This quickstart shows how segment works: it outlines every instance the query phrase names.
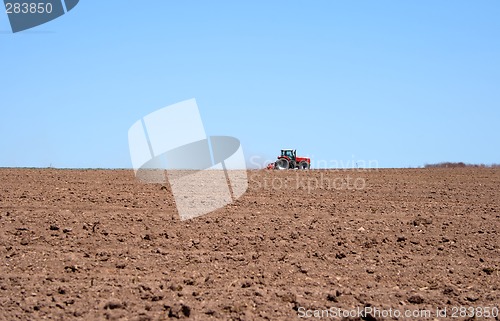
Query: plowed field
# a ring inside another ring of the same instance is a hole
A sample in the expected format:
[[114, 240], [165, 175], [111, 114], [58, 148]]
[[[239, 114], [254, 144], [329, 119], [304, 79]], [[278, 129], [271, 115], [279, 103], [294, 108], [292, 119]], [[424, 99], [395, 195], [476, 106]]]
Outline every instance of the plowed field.
[[[249, 189], [238, 201], [212, 213], [185, 221], [179, 220], [169, 185], [144, 184], [136, 180], [132, 170], [119, 170], [0, 169], [0, 320], [163, 320], [173, 318], [200, 320], [292, 320], [322, 314], [324, 319], [369, 320], [405, 319], [399, 313], [415, 313], [411, 320], [463, 320], [469, 317], [451, 314], [458, 307], [496, 309], [500, 304], [500, 170], [492, 168], [418, 169], [275, 171], [248, 171]], [[372, 308], [372, 314], [356, 315], [353, 310]], [[437, 308], [446, 309], [447, 317], [436, 315]], [[483, 320], [500, 320], [494, 316]]]

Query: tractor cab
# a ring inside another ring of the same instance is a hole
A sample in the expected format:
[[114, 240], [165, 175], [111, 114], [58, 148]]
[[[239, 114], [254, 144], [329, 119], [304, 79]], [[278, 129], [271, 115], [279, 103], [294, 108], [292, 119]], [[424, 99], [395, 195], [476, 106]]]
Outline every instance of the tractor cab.
[[296, 158], [296, 150], [288, 149], [284, 149], [282, 150], [281, 151], [281, 157], [289, 157], [291, 160], [295, 160]]

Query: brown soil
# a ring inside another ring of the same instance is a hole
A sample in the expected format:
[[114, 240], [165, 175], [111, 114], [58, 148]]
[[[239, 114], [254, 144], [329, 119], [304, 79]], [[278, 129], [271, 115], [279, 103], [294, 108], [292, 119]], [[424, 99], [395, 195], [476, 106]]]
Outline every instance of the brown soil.
[[[457, 168], [452, 169], [393, 169], [370, 171], [249, 171], [250, 186], [246, 194], [235, 203], [210, 214], [186, 221], [179, 221], [168, 185], [139, 183], [130, 170], [0, 169], [0, 320], [105, 320], [162, 320], [172, 318], [199, 320], [298, 320], [299, 311], [338, 308], [348, 310], [369, 306], [381, 309], [430, 309], [461, 306], [474, 307], [500, 307], [500, 168]], [[364, 320], [391, 319], [375, 315], [364, 315]]]

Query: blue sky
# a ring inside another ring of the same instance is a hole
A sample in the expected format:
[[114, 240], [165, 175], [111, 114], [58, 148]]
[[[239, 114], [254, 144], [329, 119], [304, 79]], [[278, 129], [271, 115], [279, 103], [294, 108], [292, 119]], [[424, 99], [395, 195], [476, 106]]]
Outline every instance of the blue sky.
[[461, 161], [469, 163], [500, 163], [500, 1], [468, 1], [169, 1], [165, 0], [125, 1], [83, 1], [70, 12], [51, 22], [20, 33], [11, 33], [6, 13], [0, 11], [0, 111], [0, 166], [130, 168], [131, 164], [127, 139], [128, 128], [138, 119], [160, 108], [195, 97], [208, 135], [231, 135], [240, 139], [247, 159], [256, 163], [275, 158], [282, 147], [296, 148], [299, 154], [313, 158], [313, 165], [319, 161], [350, 166], [349, 162], [376, 161], [379, 167], [405, 167], [445, 161]]

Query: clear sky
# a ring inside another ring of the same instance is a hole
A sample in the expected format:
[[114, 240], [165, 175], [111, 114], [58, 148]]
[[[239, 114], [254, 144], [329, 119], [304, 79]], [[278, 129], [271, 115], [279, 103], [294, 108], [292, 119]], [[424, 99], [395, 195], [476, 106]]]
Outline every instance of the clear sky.
[[227, 135], [239, 138], [248, 162], [260, 163], [276, 157], [281, 148], [296, 148], [299, 154], [324, 163], [350, 166], [349, 162], [376, 161], [379, 167], [405, 167], [445, 161], [461, 161], [469, 163], [500, 163], [500, 0], [347, 1], [321, 0], [226, 1], [114, 0], [99, 1], [81, 0], [78, 6], [60, 18], [30, 30], [12, 34], [5, 11], [0, 12], [0, 166], [130, 168], [131, 164], [127, 138], [128, 128], [140, 118], [160, 108], [191, 98], [196, 98], [207, 135]]

